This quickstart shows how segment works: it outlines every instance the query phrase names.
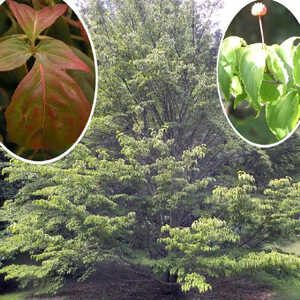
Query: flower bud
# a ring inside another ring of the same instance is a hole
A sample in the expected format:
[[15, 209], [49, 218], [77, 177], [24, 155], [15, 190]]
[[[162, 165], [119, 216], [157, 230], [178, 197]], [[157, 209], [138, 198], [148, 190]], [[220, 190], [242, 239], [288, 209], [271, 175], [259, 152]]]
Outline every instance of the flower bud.
[[266, 6], [262, 3], [258, 2], [259, 3], [256, 3], [252, 6], [251, 13], [253, 16], [262, 16], [266, 15], [267, 11], [267, 10]]

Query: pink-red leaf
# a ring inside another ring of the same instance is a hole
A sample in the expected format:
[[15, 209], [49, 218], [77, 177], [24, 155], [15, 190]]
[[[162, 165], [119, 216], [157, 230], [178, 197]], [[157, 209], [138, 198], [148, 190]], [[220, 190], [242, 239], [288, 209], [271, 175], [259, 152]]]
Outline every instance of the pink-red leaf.
[[79, 21], [78, 21], [79, 23], [81, 35], [86, 43], [89, 45], [89, 39], [87, 33], [84, 28], [81, 22]]
[[35, 40], [38, 35], [44, 30], [52, 25], [57, 19], [59, 17], [66, 11], [68, 5], [62, 4], [58, 4], [52, 7], [46, 7], [42, 9], [37, 11], [28, 5], [24, 4], [20, 4], [12, 0], [7, 0], [8, 5], [16, 18], [19, 24], [26, 34], [30, 40]]
[[7, 129], [9, 140], [24, 148], [39, 150], [43, 149], [48, 150], [64, 150], [71, 146], [79, 137], [87, 122], [91, 109], [90, 105], [82, 91], [78, 85], [65, 71], [54, 68], [52, 69], [36, 61], [33, 67], [18, 86], [13, 96], [10, 104], [6, 110], [5, 114], [7, 122]]
[[67, 45], [63, 42], [55, 39], [45, 39], [40, 42], [36, 49], [36, 59], [45, 66], [53, 68], [59, 68], [63, 70], [68, 69], [82, 70], [90, 73], [89, 67], [73, 53], [72, 49]]
[[25, 40], [21, 38], [23, 36], [21, 35], [12, 35], [12, 36], [8, 38], [1, 42], [0, 43], [0, 71], [9, 71], [17, 68], [21, 66], [26, 63], [26, 62], [32, 54], [31, 55], [31, 50], [29, 45], [28, 44]]

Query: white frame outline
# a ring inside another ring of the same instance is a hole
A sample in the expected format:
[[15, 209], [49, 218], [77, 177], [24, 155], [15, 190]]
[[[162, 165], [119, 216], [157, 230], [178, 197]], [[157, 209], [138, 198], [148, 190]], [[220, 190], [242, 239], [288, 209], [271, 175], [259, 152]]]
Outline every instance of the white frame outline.
[[[294, 134], [294, 133], [298, 128], [300, 124], [300, 119], [299, 121], [295, 127], [286, 137], [275, 143], [271, 144], [260, 144], [252, 142], [248, 140], [238, 132], [238, 131], [231, 122], [226, 112], [222, 98], [222, 97], [219, 85], [218, 74], [218, 68], [221, 46], [222, 42], [224, 39], [225, 34], [229, 26], [234, 18], [240, 10], [250, 3], [254, 1], [252, 0], [245, 0], [245, 3], [241, 4], [241, 6], [235, 7], [233, 14], [230, 15], [230, 17], [229, 21], [224, 23], [224, 28], [221, 28], [222, 32], [222, 38], [219, 47], [218, 52], [216, 69], [217, 81], [217, 87], [219, 98], [219, 99], [222, 109], [227, 121], [232, 128], [235, 133], [236, 134], [243, 140], [249, 144], [256, 147], [261, 148], [270, 148], [278, 145], [284, 142]], [[283, 0], [280, 0], [276, 1], [277, 2], [289, 9], [290, 11], [294, 16], [297, 20], [300, 27], [300, 10], [298, 11], [299, 15], [295, 15], [292, 11], [291, 6], [288, 7], [288, 6], [281, 2], [288, 2]]]
[[[98, 71], [97, 58], [95, 49], [94, 44], [86, 25], [77, 8], [74, 4], [74, 1], [70, 0], [63, 0], [73, 11], [76, 15], [82, 24], [88, 36], [92, 51], [94, 60], [95, 74], [95, 87], [93, 103], [89, 118], [82, 132], [75, 142], [71, 147], [61, 154], [54, 158], [48, 160], [40, 161], [36, 161], [23, 158], [17, 155], [6, 147], [1, 141], [0, 146], [8, 153], [14, 158], [23, 162], [38, 165], [44, 165], [48, 164], [53, 163], [61, 159], [67, 155], [72, 151], [73, 151], [76, 146], [81, 140], [84, 136], [87, 130], [93, 116], [97, 100], [98, 88]], [[6, 1], [4, 0], [0, 0], [0, 6]]]

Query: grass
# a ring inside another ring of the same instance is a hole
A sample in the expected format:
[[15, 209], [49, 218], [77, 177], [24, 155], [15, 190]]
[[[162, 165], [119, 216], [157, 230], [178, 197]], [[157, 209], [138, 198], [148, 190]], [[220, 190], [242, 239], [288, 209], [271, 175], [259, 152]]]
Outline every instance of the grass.
[[0, 295], [0, 300], [22, 300], [26, 299], [26, 297], [28, 294], [28, 292], [16, 292], [7, 294], [3, 295]]
[[286, 281], [282, 281], [279, 283], [275, 285], [274, 289], [276, 294], [275, 295], [273, 298], [275, 300], [299, 300], [300, 296], [300, 281], [294, 280], [293, 279]]
[[300, 241], [296, 241], [298, 242], [295, 242], [287, 246], [283, 246], [282, 249], [288, 252], [293, 253], [300, 256]]

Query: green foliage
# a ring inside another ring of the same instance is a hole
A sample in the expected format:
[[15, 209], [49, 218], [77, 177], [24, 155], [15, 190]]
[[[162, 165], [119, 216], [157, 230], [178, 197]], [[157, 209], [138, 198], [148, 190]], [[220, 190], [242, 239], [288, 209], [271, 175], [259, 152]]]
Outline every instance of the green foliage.
[[220, 187], [216, 187], [213, 192], [212, 197], [207, 198], [207, 203], [211, 204], [211, 212], [213, 216], [221, 217], [238, 231], [241, 237], [243, 244], [253, 248], [261, 247], [266, 243], [273, 242], [281, 238], [289, 239], [293, 239], [299, 231], [300, 222], [297, 218], [300, 209], [299, 196], [299, 183], [292, 183], [292, 179], [288, 177], [281, 179], [271, 180], [268, 186], [264, 191], [262, 195], [253, 194], [256, 190], [253, 177], [240, 171], [237, 186], [232, 188]]
[[298, 217], [300, 210], [300, 202], [299, 183], [292, 184], [290, 178], [275, 180], [271, 181], [264, 193], [267, 197], [259, 198], [251, 196], [255, 189], [253, 177], [243, 172], [239, 172], [237, 185], [231, 188], [221, 187], [216, 187], [211, 197], [206, 201], [213, 206], [208, 210], [203, 211], [203, 215], [209, 213], [210, 217], [201, 217], [189, 227], [178, 228], [172, 228], [168, 225], [162, 226], [162, 232], [167, 232], [169, 236], [159, 239], [165, 244], [168, 254], [165, 265], [170, 267], [172, 273], [178, 274], [178, 282], [182, 283], [182, 290], [186, 291], [196, 287], [201, 293], [211, 288], [208, 280], [212, 277], [225, 277], [263, 270], [270, 272], [283, 272], [299, 277], [300, 265], [300, 260], [297, 256], [284, 253], [270, 245], [278, 239], [292, 239], [300, 230], [300, 221]]
[[280, 45], [275, 45], [269, 46], [259, 43], [247, 45], [245, 41], [238, 37], [234, 36], [229, 36], [222, 43], [218, 67], [220, 88], [225, 98], [225, 102], [230, 102], [232, 97], [234, 97], [234, 109], [236, 109], [241, 101], [245, 101], [258, 113], [264, 113], [263, 109], [265, 106], [265, 120], [271, 132], [280, 140], [287, 136], [295, 127], [299, 119], [299, 91], [297, 82], [299, 69], [298, 63], [299, 45], [294, 47], [294, 42], [300, 38], [296, 37], [289, 38]]
[[[41, 291], [53, 292], [62, 286], [68, 276], [72, 275], [82, 279], [89, 275], [100, 261], [114, 256], [114, 249], [118, 248], [123, 237], [130, 233], [128, 229], [134, 220], [134, 214], [122, 215], [116, 210], [116, 205], [101, 187], [101, 178], [105, 178], [107, 174], [101, 167], [105, 162], [99, 165], [98, 161], [89, 157], [90, 151], [82, 145], [69, 158], [67, 162], [61, 162], [45, 168], [14, 161], [11, 167], [6, 168], [5, 172], [11, 174], [10, 181], [27, 178], [28, 184], [18, 192], [14, 201], [6, 201], [0, 217], [10, 223], [6, 230], [6, 235], [2, 241], [0, 248], [1, 256], [8, 258], [13, 257], [20, 252], [31, 257], [32, 265], [20, 264], [21, 265], [11, 264], [1, 269], [1, 273], [6, 273], [6, 279], [15, 278], [24, 286], [31, 284], [38, 285]], [[42, 181], [37, 180], [42, 177]]]

